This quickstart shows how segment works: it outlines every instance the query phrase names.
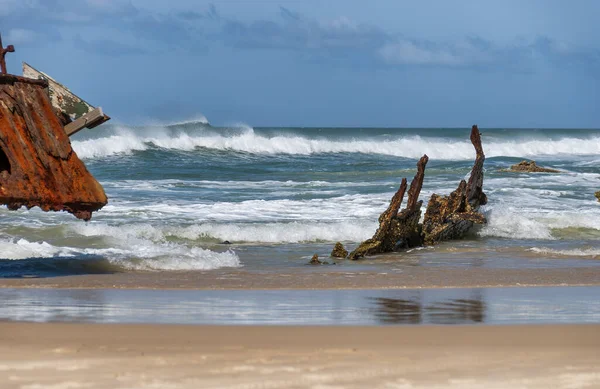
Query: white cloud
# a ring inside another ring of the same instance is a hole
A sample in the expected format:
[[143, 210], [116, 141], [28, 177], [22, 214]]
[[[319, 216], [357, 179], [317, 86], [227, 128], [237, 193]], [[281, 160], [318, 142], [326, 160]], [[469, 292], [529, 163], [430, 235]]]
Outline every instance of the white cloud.
[[4, 38], [5, 44], [11, 44], [16, 45], [33, 43], [39, 38], [39, 34], [36, 32], [31, 30], [19, 28], [11, 29], [8, 33]]
[[446, 49], [438, 48], [430, 48], [418, 45], [416, 43], [406, 40], [401, 40], [396, 42], [386, 44], [379, 49], [378, 52], [385, 62], [392, 64], [432, 65], [460, 66], [466, 64], [466, 58]]

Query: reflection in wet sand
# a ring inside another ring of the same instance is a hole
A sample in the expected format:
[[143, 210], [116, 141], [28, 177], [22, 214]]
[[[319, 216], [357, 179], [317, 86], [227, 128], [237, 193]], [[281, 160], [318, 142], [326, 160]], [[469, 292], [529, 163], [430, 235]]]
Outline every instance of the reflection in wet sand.
[[481, 290], [473, 290], [473, 298], [458, 298], [431, 302], [426, 304], [421, 301], [420, 296], [409, 299], [382, 297], [371, 298], [375, 305], [374, 312], [374, 316], [383, 324], [420, 324], [424, 323], [435, 324], [473, 324], [485, 322], [485, 315], [486, 307]]
[[398, 299], [382, 297], [377, 297], [372, 299], [376, 305], [374, 312], [375, 317], [383, 324], [420, 324], [422, 321], [422, 308], [419, 301], [402, 299]]
[[216, 291], [188, 290], [40, 289], [0, 289], [0, 320], [31, 321], [41, 322], [56, 321], [72, 322], [240, 325], [374, 325], [464, 324], [586, 323], [600, 323], [600, 287], [547, 287], [541, 288], [437, 289], [401, 290], [230, 290]]

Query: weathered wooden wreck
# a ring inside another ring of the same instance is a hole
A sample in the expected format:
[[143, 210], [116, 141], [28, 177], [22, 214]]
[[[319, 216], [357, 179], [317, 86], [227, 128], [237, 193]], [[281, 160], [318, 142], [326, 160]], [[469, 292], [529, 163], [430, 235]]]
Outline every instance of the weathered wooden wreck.
[[89, 220], [94, 212], [103, 207], [107, 202], [107, 197], [102, 187], [90, 173], [71, 147], [69, 136], [83, 128], [95, 126], [109, 119], [108, 117], [76, 96], [48, 76], [24, 64], [26, 78], [7, 74], [4, 55], [15, 51], [13, 45], [3, 48], [0, 36], [0, 204], [6, 205], [13, 211], [24, 206], [30, 208], [37, 206], [46, 211], [68, 211], [80, 219]]
[[408, 198], [405, 208], [400, 210], [407, 187], [407, 179], [403, 178], [399, 189], [392, 198], [389, 207], [379, 216], [379, 227], [373, 237], [361, 243], [347, 258], [355, 260], [367, 256], [396, 251], [426, 245], [432, 245], [442, 241], [461, 238], [476, 224], [483, 224], [487, 222], [485, 216], [479, 212], [479, 207], [487, 203], [487, 198], [483, 190], [483, 166], [485, 157], [481, 143], [481, 138], [477, 126], [473, 126], [471, 132], [470, 139], [476, 151], [476, 159], [468, 181], [462, 180], [459, 184], [457, 189], [448, 196], [432, 195], [428, 203], [423, 222], [420, 224], [422, 201], [418, 199], [422, 188], [428, 156], [424, 155], [417, 163], [417, 172], [408, 189]]

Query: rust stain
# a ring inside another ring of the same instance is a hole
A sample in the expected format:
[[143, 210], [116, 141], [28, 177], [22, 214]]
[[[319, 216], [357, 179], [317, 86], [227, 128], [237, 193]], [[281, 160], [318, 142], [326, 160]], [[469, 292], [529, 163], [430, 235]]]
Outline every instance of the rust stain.
[[10, 52], [15, 52], [15, 49], [13, 45], [9, 45], [5, 48], [3, 47], [1, 34], [0, 36], [0, 74], [7, 74], [7, 71], [5, 59], [5, 55]]
[[38, 206], [45, 211], [67, 211], [84, 220], [89, 220], [93, 212], [103, 207], [107, 202], [107, 198], [102, 187], [90, 173], [74, 152], [61, 122], [54, 112], [49, 98], [44, 89], [48, 86], [46, 80], [36, 80], [10, 75], [0, 75], [0, 204], [5, 204], [10, 209], [18, 209], [23, 206], [30, 208]]

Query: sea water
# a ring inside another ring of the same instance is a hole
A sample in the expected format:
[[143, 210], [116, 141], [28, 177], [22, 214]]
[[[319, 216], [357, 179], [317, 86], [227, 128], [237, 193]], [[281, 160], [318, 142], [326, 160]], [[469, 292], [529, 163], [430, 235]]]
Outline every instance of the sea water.
[[[378, 216], [384, 211], [403, 178], [413, 179], [417, 159], [425, 153], [429, 156], [421, 198], [425, 208], [431, 193], [450, 194], [462, 179], [467, 179], [476, 154], [469, 140], [470, 129], [318, 128], [252, 128], [248, 126], [213, 127], [203, 120], [163, 125], [126, 126], [108, 125], [79, 133], [71, 139], [74, 150], [105, 189], [110, 202], [86, 223], [66, 213], [45, 213], [38, 209], [12, 211], [0, 207], [0, 276], [9, 277], [30, 273], [44, 275], [120, 271], [188, 271], [235, 267], [251, 270], [303, 269], [314, 252], [326, 257], [337, 240], [351, 249], [376, 231]], [[486, 156], [484, 186], [489, 202], [483, 209], [489, 224], [473, 230], [465, 239], [422, 250], [399, 254], [381, 264], [370, 260], [361, 262], [370, 266], [394, 266], [392, 262], [414, 260], [470, 266], [532, 267], [541, 266], [593, 266], [600, 257], [600, 206], [593, 193], [600, 189], [600, 134], [598, 130], [552, 129], [480, 129]], [[535, 159], [539, 165], [559, 169], [560, 173], [515, 173], [503, 171], [523, 159]], [[360, 268], [349, 261], [339, 261], [337, 270]]]

